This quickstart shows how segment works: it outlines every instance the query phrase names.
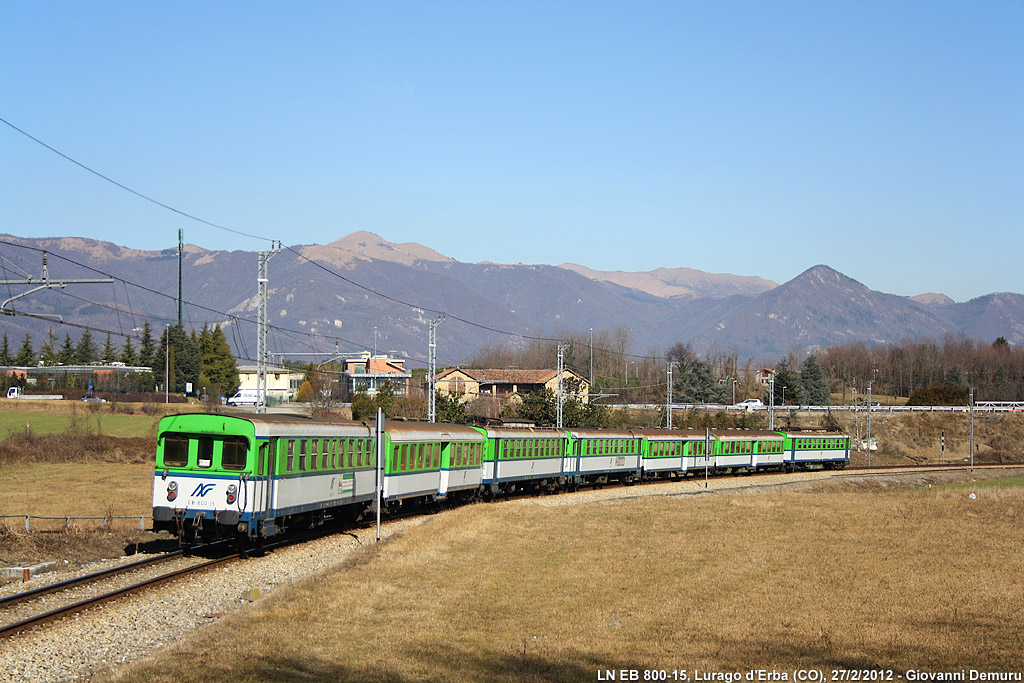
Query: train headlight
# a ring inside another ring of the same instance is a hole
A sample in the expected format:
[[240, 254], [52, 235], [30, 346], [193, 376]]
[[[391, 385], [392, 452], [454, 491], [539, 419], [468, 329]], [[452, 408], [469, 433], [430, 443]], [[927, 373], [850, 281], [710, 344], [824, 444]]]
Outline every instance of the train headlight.
[[166, 495], [168, 501], [173, 501], [176, 499], [178, 486], [177, 482], [171, 481], [167, 487], [167, 497]]
[[232, 484], [227, 488], [227, 504], [233, 504], [236, 499], [237, 489], [236, 485]]

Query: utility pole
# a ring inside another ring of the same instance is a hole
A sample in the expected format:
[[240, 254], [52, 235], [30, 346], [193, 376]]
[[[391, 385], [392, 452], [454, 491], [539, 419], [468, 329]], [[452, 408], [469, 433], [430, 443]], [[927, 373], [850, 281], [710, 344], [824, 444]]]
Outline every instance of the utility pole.
[[178, 326], [181, 327], [183, 322], [182, 307], [183, 296], [182, 293], [182, 269], [183, 247], [183, 230], [179, 228], [178, 235], [179, 239], [178, 248], [178, 299], [177, 318]]
[[974, 468], [975, 441], [974, 422], [974, 388], [972, 387], [969, 393], [969, 399], [970, 403], [969, 407], [970, 417], [970, 443], [971, 455], [970, 466], [972, 473]]
[[590, 328], [590, 375], [589, 380], [591, 389], [593, 388], [594, 382], [593, 355], [593, 328]]
[[769, 431], [774, 431], [775, 427], [774, 408], [775, 401], [774, 403], [775, 373], [771, 372], [769, 380], [770, 389], [769, 394]]
[[[17, 315], [16, 311], [7, 308], [8, 304], [17, 299], [43, 289], [63, 289], [69, 284], [102, 283], [113, 283], [113, 278], [91, 279], [71, 279], [51, 280], [48, 275], [47, 262], [47, 255], [44, 250], [42, 257], [42, 274], [40, 279], [29, 278], [21, 280], [0, 280], [0, 285], [37, 285], [31, 289], [11, 297], [0, 303], [0, 313], [7, 315]], [[51, 319], [62, 322], [62, 316], [53, 314], [25, 313], [33, 317]]]
[[428, 421], [432, 423], [436, 422], [436, 391], [435, 387], [436, 365], [436, 327], [444, 321], [445, 316], [442, 312], [437, 320], [429, 321], [428, 354]]
[[561, 342], [557, 348], [557, 398], [556, 421], [556, 428], [561, 429], [563, 425], [563, 404], [565, 395], [563, 379], [564, 365], [564, 352], [568, 345]]
[[272, 247], [270, 251], [259, 252], [258, 273], [257, 281], [258, 287], [258, 306], [257, 375], [257, 402], [255, 408], [256, 413], [266, 413], [268, 358], [266, 339], [267, 332], [268, 276], [268, 262], [273, 256], [281, 251], [280, 240], [276, 248]]
[[672, 408], [673, 398], [672, 394], [673, 390], [673, 386], [672, 371], [673, 367], [676, 363], [676, 361], [670, 361], [667, 365], [667, 390], [666, 413], [666, 423], [667, 429], [672, 430]]
[[866, 466], [870, 468], [871, 436], [871, 414], [872, 402], [871, 398], [872, 388], [872, 382], [870, 379], [867, 384], [867, 406], [866, 429]]

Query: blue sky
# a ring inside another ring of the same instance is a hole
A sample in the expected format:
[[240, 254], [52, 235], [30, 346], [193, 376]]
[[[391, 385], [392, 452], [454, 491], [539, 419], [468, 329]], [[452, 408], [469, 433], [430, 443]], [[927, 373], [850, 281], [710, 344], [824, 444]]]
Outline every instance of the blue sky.
[[[906, 295], [936, 290], [961, 301], [995, 291], [1024, 291], [1020, 265], [1024, 246], [1024, 2], [788, 2], [772, 2], [104, 2], [10, 3], [0, 26], [0, 117], [82, 163], [144, 194], [205, 220], [289, 244], [324, 243], [366, 229], [394, 242], [416, 241], [464, 262], [580, 263], [595, 269], [638, 271], [680, 266], [787, 280], [822, 262], [876, 289]], [[80, 235], [143, 249], [173, 247], [181, 227], [187, 242], [211, 249], [264, 250], [268, 243], [198, 224], [109, 185], [0, 123], [0, 231], [22, 236]]]

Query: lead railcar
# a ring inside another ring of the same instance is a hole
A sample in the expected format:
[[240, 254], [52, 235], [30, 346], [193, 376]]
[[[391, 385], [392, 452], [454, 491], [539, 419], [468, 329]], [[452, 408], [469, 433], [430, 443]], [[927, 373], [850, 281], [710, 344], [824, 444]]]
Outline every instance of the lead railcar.
[[376, 496], [376, 444], [366, 424], [337, 420], [315, 421], [295, 416], [242, 416], [207, 414], [185, 414], [164, 417], [159, 424], [153, 492], [154, 529], [178, 535], [184, 544], [227, 537], [260, 541], [296, 524], [311, 526], [334, 514], [356, 515]]

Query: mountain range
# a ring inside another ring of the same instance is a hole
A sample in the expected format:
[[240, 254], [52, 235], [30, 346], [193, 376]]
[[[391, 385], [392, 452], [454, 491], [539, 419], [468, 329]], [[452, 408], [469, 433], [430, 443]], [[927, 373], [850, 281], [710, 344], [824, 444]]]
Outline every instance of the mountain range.
[[[860, 342], [883, 344], [910, 337], [941, 338], [950, 333], [988, 341], [1004, 336], [1012, 345], [1024, 344], [1024, 294], [994, 293], [959, 304], [935, 292], [908, 298], [875, 291], [825, 265], [817, 265], [782, 285], [757, 277], [707, 273], [689, 268], [661, 268], [643, 273], [601, 272], [577, 264], [549, 265], [461, 263], [418, 243], [391, 243], [372, 233], [357, 232], [326, 245], [289, 246], [269, 260], [269, 349], [277, 358], [313, 359], [306, 354], [372, 349], [418, 360], [426, 359], [429, 322], [445, 311], [446, 321], [437, 328], [438, 363], [464, 363], [485, 345], [524, 343], [522, 338], [629, 328], [633, 352], [666, 348], [679, 341], [702, 353], [711, 349], [768, 362], [795, 349], [809, 352], [833, 344]], [[5, 307], [20, 313], [59, 315], [73, 327], [22, 315], [0, 317], [14, 350], [28, 332], [37, 348], [51, 326], [60, 340], [67, 332], [74, 340], [87, 326], [102, 345], [105, 332], [112, 332], [116, 345], [148, 316], [157, 334], [165, 323], [177, 320], [178, 250], [142, 251], [81, 237], [28, 238], [0, 235], [0, 280], [34, 280], [38, 286], [43, 251], [47, 252], [49, 280], [115, 277], [115, 283], [70, 284], [9, 301]], [[209, 251], [188, 244], [183, 250], [182, 285], [185, 326], [220, 323], [240, 359], [256, 357], [257, 253], [241, 251]], [[6, 299], [32, 288], [28, 285], [6, 284], [0, 291]]]

